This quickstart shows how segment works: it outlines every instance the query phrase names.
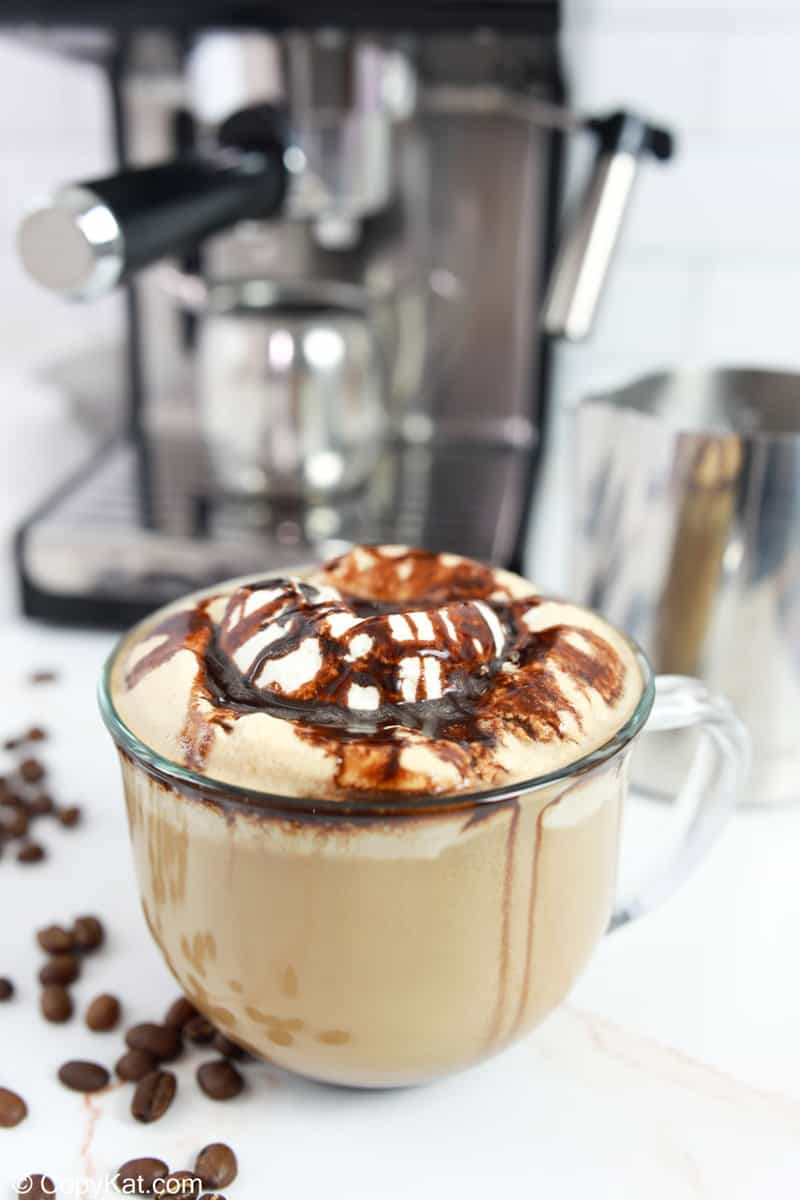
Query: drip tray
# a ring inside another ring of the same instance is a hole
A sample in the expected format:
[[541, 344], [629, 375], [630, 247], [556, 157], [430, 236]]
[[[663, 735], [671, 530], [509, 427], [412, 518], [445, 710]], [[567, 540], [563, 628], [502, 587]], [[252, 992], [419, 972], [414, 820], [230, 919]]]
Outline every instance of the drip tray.
[[512, 561], [529, 495], [532, 450], [503, 444], [456, 442], [390, 446], [365, 489], [328, 502], [303, 504], [227, 496], [213, 490], [198, 442], [184, 435], [164, 434], [151, 441], [117, 439], [104, 445], [86, 467], [46, 500], [18, 531], [16, 547], [24, 610], [29, 615], [63, 622], [122, 627], [182, 593], [237, 575], [282, 569], [342, 552], [354, 542], [395, 542], [460, 553], [504, 566]]

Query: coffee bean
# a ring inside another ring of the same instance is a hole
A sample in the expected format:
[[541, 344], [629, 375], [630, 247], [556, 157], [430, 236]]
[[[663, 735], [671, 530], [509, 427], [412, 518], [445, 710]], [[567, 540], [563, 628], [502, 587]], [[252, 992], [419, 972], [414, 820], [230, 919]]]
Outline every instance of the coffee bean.
[[144, 1049], [158, 1059], [162, 1061], [168, 1061], [177, 1057], [181, 1051], [182, 1045], [180, 1030], [167, 1026], [146, 1022], [131, 1027], [127, 1032], [125, 1040], [130, 1049]]
[[27, 802], [27, 809], [30, 816], [37, 817], [49, 815], [53, 813], [55, 807], [51, 796], [46, 793], [41, 793]]
[[70, 828], [74, 827], [80, 822], [82, 814], [80, 807], [76, 806], [68, 806], [58, 810], [57, 817], [62, 826]]
[[92, 1062], [77, 1060], [73, 1060], [62, 1065], [58, 1072], [58, 1078], [67, 1087], [76, 1091], [88, 1093], [98, 1091], [106, 1087], [110, 1079], [109, 1072], [102, 1066]]
[[190, 1020], [197, 1015], [197, 1011], [194, 1005], [185, 997], [181, 996], [172, 1003], [166, 1013], [163, 1023], [167, 1026], [179, 1029], [183, 1029]]
[[9, 1089], [0, 1086], [0, 1127], [11, 1128], [21, 1123], [27, 1115], [28, 1110], [25, 1102], [20, 1096]]
[[3, 743], [3, 748], [8, 751], [13, 751], [19, 748], [22, 743], [22, 739], [18, 737], [7, 738]]
[[124, 1053], [117, 1062], [115, 1069], [118, 1076], [125, 1081], [136, 1082], [157, 1068], [157, 1059], [145, 1050], [135, 1049]]
[[90, 1030], [97, 1032], [107, 1032], [113, 1030], [118, 1023], [121, 1013], [121, 1008], [119, 1000], [111, 994], [100, 994], [90, 1004], [86, 1013], [86, 1023]]
[[244, 1086], [243, 1078], [237, 1069], [228, 1061], [224, 1059], [209, 1061], [200, 1065], [196, 1075], [197, 1081], [202, 1091], [211, 1099], [222, 1101], [232, 1099], [240, 1094]]
[[16, 1188], [17, 1196], [26, 1200], [56, 1200], [56, 1185], [50, 1177], [40, 1174], [32, 1174], [19, 1181]]
[[12, 839], [26, 836], [29, 826], [29, 817], [21, 803], [17, 802], [14, 806], [4, 806], [0, 820], [0, 827], [7, 837]]
[[26, 732], [24, 736], [27, 741], [38, 742], [45, 740], [47, 736], [46, 731], [40, 726], [31, 726]]
[[144, 1123], [150, 1123], [159, 1119], [167, 1112], [175, 1097], [177, 1086], [176, 1076], [170, 1071], [156, 1070], [146, 1075], [137, 1083], [131, 1105], [131, 1112], [135, 1119]]
[[51, 669], [40, 669], [30, 673], [27, 680], [34, 685], [39, 685], [51, 683], [56, 681], [58, 677], [57, 672]]
[[200, 1200], [226, 1200], [226, 1197], [219, 1193], [215, 1192], [213, 1193], [205, 1193], [201, 1196]]
[[72, 930], [76, 948], [85, 952], [89, 952], [98, 948], [104, 942], [105, 932], [102, 923], [95, 915], [80, 916], [74, 921]]
[[223, 1143], [212, 1143], [203, 1148], [197, 1156], [194, 1169], [206, 1187], [217, 1188], [230, 1185], [236, 1178], [238, 1171], [238, 1165], [236, 1156], [231, 1148]]
[[213, 1043], [214, 1048], [222, 1055], [227, 1058], [237, 1060], [241, 1060], [248, 1057], [247, 1053], [244, 1049], [220, 1032], [217, 1032], [214, 1038]]
[[5, 977], [0, 977], [0, 1001], [7, 1001], [13, 996], [14, 990], [14, 986], [11, 980]]
[[32, 864], [43, 860], [45, 856], [45, 850], [39, 843], [28, 841], [23, 844], [17, 852], [16, 857], [17, 861], [23, 864]]
[[53, 983], [70, 984], [79, 978], [81, 967], [80, 961], [75, 954], [68, 953], [54, 954], [42, 967], [39, 972], [39, 980], [44, 985]]
[[197, 1200], [203, 1189], [202, 1181], [192, 1172], [185, 1170], [179, 1170], [173, 1172], [168, 1176], [162, 1193], [164, 1197], [190, 1197]]
[[37, 942], [44, 951], [50, 954], [56, 954], [71, 951], [74, 945], [74, 935], [62, 926], [54, 924], [38, 930], [36, 936]]
[[[127, 1195], [148, 1195], [152, 1194], [157, 1181], [166, 1179], [169, 1169], [166, 1163], [159, 1159], [151, 1157], [144, 1157], [130, 1160], [122, 1165], [116, 1173], [114, 1179], [117, 1189]], [[160, 1188], [159, 1194], [164, 1194]]]
[[195, 1044], [208, 1044], [212, 1042], [216, 1034], [215, 1026], [206, 1018], [200, 1014], [196, 1014], [184, 1027], [183, 1031], [184, 1035], [187, 1039]]
[[73, 1013], [73, 1004], [69, 993], [63, 985], [54, 983], [45, 986], [41, 994], [40, 1005], [42, 1014], [46, 1020], [52, 1023], [63, 1023], [70, 1019]]
[[45, 769], [40, 760], [30, 757], [23, 760], [19, 765], [19, 772], [22, 778], [28, 783], [33, 783], [38, 782], [45, 776]]

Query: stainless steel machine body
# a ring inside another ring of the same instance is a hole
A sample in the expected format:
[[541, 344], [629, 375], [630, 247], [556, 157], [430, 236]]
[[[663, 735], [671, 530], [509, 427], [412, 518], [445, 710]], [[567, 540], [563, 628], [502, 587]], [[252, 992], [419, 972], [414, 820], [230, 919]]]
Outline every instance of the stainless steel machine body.
[[[37, 614], [119, 623], [177, 592], [228, 575], [330, 553], [360, 539], [410, 542], [510, 564], [518, 555], [546, 408], [547, 334], [584, 335], [590, 323], [640, 157], [669, 157], [670, 136], [625, 113], [594, 121], [565, 110], [556, 41], [557, 6], [542, 0], [517, 6], [483, 5], [493, 20], [478, 24], [469, 5], [386, 7], [366, 25], [346, 7], [327, 22], [317, 13], [262, 15], [229, 27], [187, 8], [185, 20], [141, 29], [125, 3], [110, 9], [131, 18], [90, 44], [109, 74], [119, 171], [106, 179], [67, 184], [33, 207], [20, 227], [20, 253], [31, 275], [66, 298], [85, 300], [121, 284], [127, 295], [127, 375], [117, 385], [126, 398], [118, 436], [98, 451], [97, 461], [20, 531], [18, 551], [26, 607]], [[572, 131], [597, 140], [597, 166], [544, 297], [553, 258], [560, 140]], [[41, 40], [75, 52], [85, 45], [80, 35], [44, 33]]]

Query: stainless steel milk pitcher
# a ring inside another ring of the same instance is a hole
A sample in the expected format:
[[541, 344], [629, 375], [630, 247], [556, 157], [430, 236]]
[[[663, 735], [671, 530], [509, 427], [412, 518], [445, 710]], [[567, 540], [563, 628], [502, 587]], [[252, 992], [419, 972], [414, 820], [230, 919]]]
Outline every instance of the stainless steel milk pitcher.
[[755, 748], [749, 795], [756, 803], [800, 797], [800, 375], [745, 369], [729, 369], [655, 374], [617, 391], [589, 397], [579, 405], [573, 592], [633, 635], [645, 647], [658, 673], [696, 673], [729, 697], [750, 729]]

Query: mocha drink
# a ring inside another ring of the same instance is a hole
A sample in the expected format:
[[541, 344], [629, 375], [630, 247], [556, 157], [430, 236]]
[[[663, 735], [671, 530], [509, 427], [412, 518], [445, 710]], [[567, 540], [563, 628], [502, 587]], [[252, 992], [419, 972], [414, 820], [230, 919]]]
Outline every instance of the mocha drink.
[[625, 755], [582, 769], [579, 763], [618, 734], [635, 709], [644, 685], [635, 653], [624, 638], [591, 612], [543, 597], [519, 577], [453, 556], [385, 547], [357, 550], [300, 578], [239, 581], [166, 609], [129, 635], [114, 659], [110, 693], [126, 737], [120, 739], [130, 822], [145, 915], [155, 938], [186, 993], [226, 1034], [288, 1069], [335, 1082], [375, 1086], [419, 1081], [470, 1063], [530, 1028], [563, 997], [607, 924], [613, 898]]

